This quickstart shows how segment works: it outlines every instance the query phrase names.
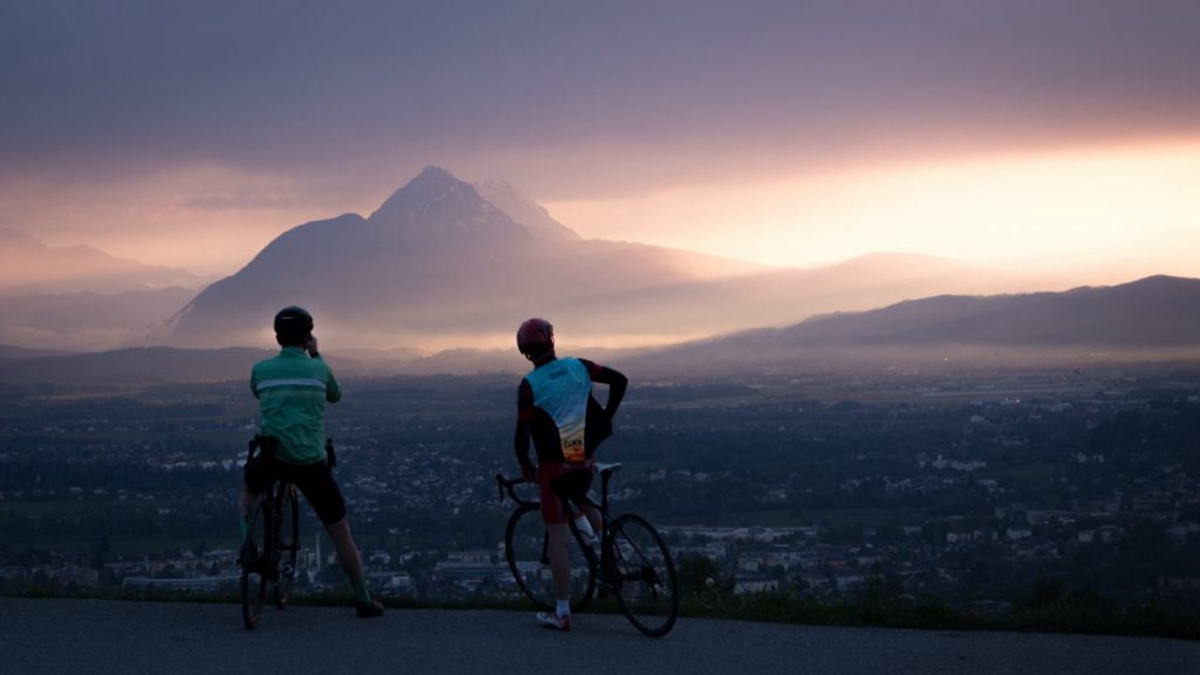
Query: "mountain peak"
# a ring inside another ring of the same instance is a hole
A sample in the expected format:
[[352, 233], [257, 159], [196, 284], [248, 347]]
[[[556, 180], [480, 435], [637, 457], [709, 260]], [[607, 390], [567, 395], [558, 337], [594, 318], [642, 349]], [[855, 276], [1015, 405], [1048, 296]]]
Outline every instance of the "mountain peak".
[[439, 192], [450, 192], [460, 190], [464, 187], [470, 187], [468, 183], [462, 181], [446, 169], [432, 165], [428, 165], [417, 175], [399, 190], [430, 193]]
[[505, 221], [501, 228], [509, 231], [520, 230], [522, 235], [532, 235], [540, 239], [559, 241], [577, 241], [580, 235], [552, 218], [546, 210], [503, 181], [488, 181], [472, 184], [461, 180], [445, 169], [434, 165], [428, 165], [415, 177], [395, 192], [368, 218], [371, 222], [393, 228], [410, 230], [421, 223], [433, 220], [461, 225], [476, 223]]
[[449, 171], [441, 167], [433, 165], [427, 165], [422, 171], [413, 181], [425, 180], [426, 181], [457, 181], [458, 179]]
[[545, 208], [530, 199], [514, 187], [504, 181], [491, 180], [473, 184], [479, 195], [537, 236], [554, 240], [579, 240], [580, 236], [576, 232], [554, 219]]
[[369, 221], [393, 224], [448, 211], [478, 210], [488, 206], [471, 185], [458, 179], [447, 170], [431, 165], [394, 193], [370, 216]]

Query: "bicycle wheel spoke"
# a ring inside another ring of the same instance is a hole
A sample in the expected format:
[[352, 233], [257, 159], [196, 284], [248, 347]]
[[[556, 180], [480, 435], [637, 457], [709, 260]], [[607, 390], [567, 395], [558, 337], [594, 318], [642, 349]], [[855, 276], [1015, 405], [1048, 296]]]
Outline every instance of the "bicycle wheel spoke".
[[552, 577], [548, 558], [547, 537], [539, 509], [533, 508], [522, 508], [515, 512], [509, 522], [506, 534], [506, 558], [517, 585], [532, 602], [542, 610], [551, 610], [554, 605], [554, 595]]
[[[506, 531], [506, 558], [511, 572], [519, 588], [540, 610], [552, 611], [555, 605], [555, 592], [549, 558], [548, 537], [539, 508], [534, 506], [519, 508], [510, 519]], [[573, 611], [581, 611], [590, 600], [594, 591], [594, 566], [573, 544], [568, 549], [568, 559], [571, 567], [572, 579], [571, 599]]]
[[293, 590], [299, 546], [298, 535], [298, 525], [299, 521], [298, 502], [294, 490], [289, 488], [281, 498], [277, 521], [279, 525], [278, 536], [276, 537], [278, 553], [278, 576], [275, 588], [275, 601], [277, 609], [284, 609], [289, 601]]
[[644, 634], [654, 637], [665, 635], [674, 625], [678, 612], [678, 591], [674, 568], [669, 551], [659, 535], [646, 521], [636, 515], [623, 515], [615, 521], [611, 530], [614, 578], [612, 582], [618, 603], [631, 622]]

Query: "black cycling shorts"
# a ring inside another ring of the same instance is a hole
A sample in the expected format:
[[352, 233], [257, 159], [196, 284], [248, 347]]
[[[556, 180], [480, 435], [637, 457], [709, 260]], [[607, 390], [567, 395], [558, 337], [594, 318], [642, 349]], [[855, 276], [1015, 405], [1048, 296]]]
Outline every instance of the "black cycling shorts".
[[301, 492], [312, 507], [324, 525], [332, 525], [346, 517], [345, 501], [326, 461], [305, 465], [297, 465], [270, 459], [260, 454], [248, 459], [244, 467], [244, 478], [246, 486], [251, 492], [258, 494], [264, 489], [270, 477], [269, 473], [273, 472], [276, 477], [294, 484]]

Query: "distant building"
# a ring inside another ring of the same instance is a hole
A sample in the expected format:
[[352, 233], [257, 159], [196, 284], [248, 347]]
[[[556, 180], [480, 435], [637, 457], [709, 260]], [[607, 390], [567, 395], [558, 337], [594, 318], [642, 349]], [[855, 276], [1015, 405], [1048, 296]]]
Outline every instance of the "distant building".
[[1192, 592], [1200, 592], [1200, 577], [1160, 577], [1158, 581], [1158, 588], [1165, 590], [1185, 591]]
[[1029, 528], [1008, 528], [1006, 531], [1006, 536], [1007, 540], [1016, 541], [1032, 538], [1032, 530]]
[[778, 580], [772, 578], [760, 576], [748, 576], [737, 579], [734, 589], [735, 594], [742, 594], [777, 590], [779, 586]]
[[198, 592], [212, 592], [237, 588], [240, 583], [240, 575], [163, 579], [147, 577], [127, 577], [123, 580], [122, 587], [131, 590], [181, 592], [193, 591]]
[[859, 573], [842, 572], [834, 575], [834, 583], [838, 591], [843, 592], [851, 590], [865, 584], [867, 579], [866, 575]]

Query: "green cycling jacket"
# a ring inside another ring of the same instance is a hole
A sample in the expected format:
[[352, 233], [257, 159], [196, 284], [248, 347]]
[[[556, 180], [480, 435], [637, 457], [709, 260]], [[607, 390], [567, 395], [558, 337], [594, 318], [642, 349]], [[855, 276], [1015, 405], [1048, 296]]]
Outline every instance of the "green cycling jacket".
[[341, 391], [330, 369], [320, 356], [312, 358], [300, 347], [285, 347], [278, 356], [258, 362], [253, 368], [251, 376], [251, 390], [260, 403], [262, 435], [275, 437], [280, 443], [276, 455], [279, 460], [293, 464], [304, 465], [325, 461], [325, 436], [323, 420], [326, 402], [338, 402], [341, 397]]

